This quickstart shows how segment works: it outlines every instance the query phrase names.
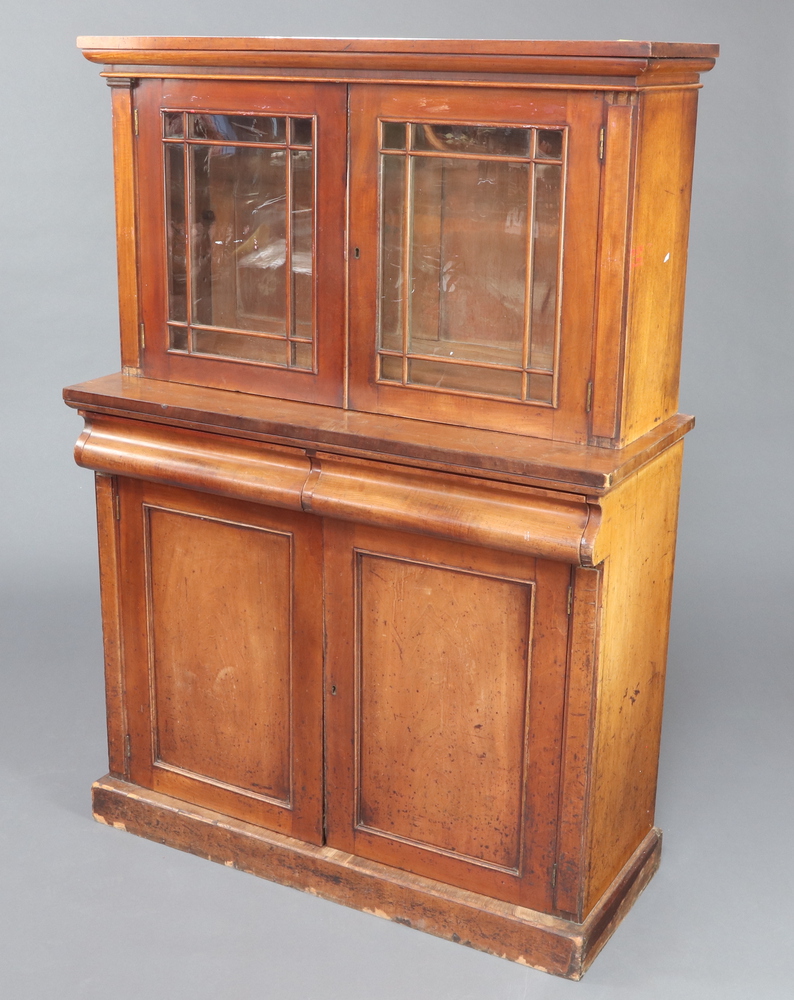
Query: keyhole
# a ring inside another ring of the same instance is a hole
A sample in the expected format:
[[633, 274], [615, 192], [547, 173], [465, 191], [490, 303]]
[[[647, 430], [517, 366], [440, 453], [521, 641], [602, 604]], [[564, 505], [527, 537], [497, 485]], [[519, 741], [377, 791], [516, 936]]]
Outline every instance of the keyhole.
[[335, 685], [332, 685], [331, 690], [331, 694], [335, 696], [337, 692], [337, 689]]
[[357, 259], [361, 258], [360, 257], [360, 248], [356, 247], [355, 249], [354, 247], [354, 257]]

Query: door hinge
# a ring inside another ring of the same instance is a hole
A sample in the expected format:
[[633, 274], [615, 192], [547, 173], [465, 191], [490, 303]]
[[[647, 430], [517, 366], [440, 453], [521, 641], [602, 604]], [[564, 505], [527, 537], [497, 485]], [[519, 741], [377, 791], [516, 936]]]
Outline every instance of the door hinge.
[[131, 739], [130, 734], [126, 734], [124, 740], [124, 771], [125, 775], [129, 775], [129, 769], [131, 757]]
[[551, 885], [552, 889], [556, 889], [557, 876], [558, 866], [556, 862], [552, 865], [551, 880]]
[[141, 351], [145, 349], [145, 327], [143, 322], [139, 322], [139, 335]]
[[601, 126], [599, 133], [599, 161], [603, 162], [605, 153], [605, 127]]
[[571, 584], [568, 588], [567, 599], [567, 613], [570, 617], [572, 611], [573, 599], [573, 588]]
[[592, 405], [593, 385], [593, 381], [588, 381], [587, 385], [586, 394], [586, 411], [588, 414], [591, 410]]
[[[113, 500], [115, 519], [120, 521], [121, 516], [120, 499], [119, 493], [115, 491]], [[129, 739], [129, 737], [126, 738]]]
[[134, 135], [137, 136], [139, 135], [139, 127], [138, 110], [137, 108], [133, 110], [133, 127]]

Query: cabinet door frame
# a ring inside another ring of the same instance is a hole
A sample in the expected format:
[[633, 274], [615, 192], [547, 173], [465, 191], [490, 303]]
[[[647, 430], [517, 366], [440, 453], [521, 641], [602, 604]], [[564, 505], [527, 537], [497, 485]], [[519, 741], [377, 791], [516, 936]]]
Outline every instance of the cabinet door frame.
[[[326, 657], [326, 833], [328, 846], [506, 901], [549, 912], [553, 910], [554, 874], [558, 820], [561, 737], [563, 725], [569, 620], [567, 602], [572, 567], [562, 564], [400, 532], [329, 520], [325, 524], [327, 638]], [[525, 723], [525, 770], [520, 817], [520, 863], [515, 871], [396, 836], [371, 831], [360, 819], [361, 713], [357, 561], [363, 555], [376, 555], [513, 583], [526, 583], [532, 587], [531, 638], [527, 661], [528, 683]]]
[[[142, 79], [133, 93], [139, 134], [137, 142], [137, 192], [139, 227], [139, 277], [142, 325], [145, 343], [142, 352], [142, 374], [152, 378], [335, 405], [343, 402], [345, 339], [345, 272], [344, 245], [346, 185], [346, 85], [333, 83], [222, 81], [181, 79]], [[177, 353], [169, 349], [166, 321], [168, 313], [163, 124], [160, 111], [168, 109], [224, 114], [314, 117], [314, 166], [313, 309], [316, 368], [312, 371], [214, 356]]]
[[[591, 375], [600, 181], [599, 136], [603, 118], [603, 94], [588, 91], [406, 86], [357, 84], [350, 86], [350, 172], [353, 196], [350, 201], [349, 258], [350, 289], [349, 322], [350, 350], [350, 408], [520, 433], [584, 444], [588, 439], [588, 385]], [[561, 331], [556, 361], [557, 395], [552, 405], [492, 398], [380, 381], [376, 377], [377, 312], [379, 259], [379, 185], [378, 122], [386, 119], [491, 125], [506, 124], [567, 129], [568, 133], [562, 231]]]
[[[319, 520], [306, 514], [130, 479], [118, 478], [120, 601], [125, 712], [128, 736], [128, 778], [137, 784], [258, 825], [317, 844], [323, 843], [322, 657], [322, 535]], [[289, 544], [289, 616], [292, 626], [288, 642], [289, 717], [283, 724], [287, 737], [288, 796], [282, 801], [158, 759], [155, 680], [155, 646], [149, 518], [153, 510], [246, 529], [259, 530], [284, 538]]]

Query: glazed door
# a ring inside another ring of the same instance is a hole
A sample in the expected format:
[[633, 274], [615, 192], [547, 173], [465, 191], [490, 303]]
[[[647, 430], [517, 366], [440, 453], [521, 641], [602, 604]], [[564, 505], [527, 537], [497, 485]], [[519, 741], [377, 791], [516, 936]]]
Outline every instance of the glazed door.
[[599, 132], [603, 116], [603, 96], [581, 91], [355, 85], [350, 87], [350, 270], [351, 406], [360, 409], [577, 442], [587, 441], [587, 384], [590, 376], [600, 173]]
[[134, 92], [139, 134], [136, 144], [145, 374], [155, 378], [335, 404], [342, 402], [344, 342], [344, 257], [346, 132], [345, 85], [335, 84], [236, 82], [144, 79]]
[[551, 911], [568, 620], [567, 607], [570, 566], [395, 532], [336, 522], [325, 523], [327, 643], [326, 710], [327, 770], [327, 844], [335, 848], [487, 895], [541, 910]]
[[125, 707], [129, 737], [129, 778], [138, 784], [315, 843], [322, 843], [322, 654], [321, 533], [318, 520], [307, 515], [134, 480], [119, 479], [119, 524]]

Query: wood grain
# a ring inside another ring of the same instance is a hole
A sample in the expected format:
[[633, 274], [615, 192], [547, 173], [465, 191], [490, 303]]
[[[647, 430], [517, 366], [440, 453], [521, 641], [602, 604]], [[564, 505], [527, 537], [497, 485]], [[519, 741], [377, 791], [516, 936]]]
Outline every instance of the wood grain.
[[[327, 843], [343, 850], [532, 908], [551, 910], [568, 619], [566, 607], [570, 570], [566, 565], [356, 525], [325, 521], [326, 615], [335, 626], [328, 630], [326, 697], [327, 769]], [[484, 765], [474, 749], [495, 726], [497, 714], [502, 732]], [[443, 830], [444, 795], [450, 815], [468, 816], [472, 829]], [[400, 756], [390, 762], [386, 748], [401, 744]], [[508, 870], [517, 844], [521, 844], [517, 870]], [[372, 574], [390, 577], [395, 586], [389, 598], [389, 587]], [[434, 808], [428, 796], [435, 780], [439, 796]], [[477, 698], [463, 711], [463, 699], [477, 690]], [[416, 751], [408, 764], [402, 756], [413, 744]], [[531, 589], [531, 639], [526, 614]], [[450, 634], [454, 613], [458, 618], [458, 635]], [[484, 770], [492, 777], [490, 793], [483, 782]], [[521, 775], [520, 801], [517, 805], [515, 780]], [[368, 821], [381, 822], [391, 830], [368, 827]], [[381, 695], [373, 691], [373, 678], [380, 678]]]
[[142, 367], [139, 325], [141, 319], [138, 297], [136, 186], [137, 175], [133, 115], [135, 103], [131, 80], [126, 80], [126, 86], [111, 87], [113, 135], [114, 188], [115, 195], [119, 315], [122, 367], [131, 374], [138, 373]]
[[109, 768], [112, 775], [129, 778], [126, 744], [127, 727], [123, 673], [124, 651], [124, 637], [120, 614], [120, 591], [121, 578], [118, 557], [117, 485], [115, 477], [98, 473], [95, 478], [103, 636]]
[[322, 843], [322, 537], [319, 523], [306, 515], [120, 478], [119, 563], [125, 567], [121, 604], [125, 641], [124, 674], [130, 750], [130, 775], [138, 784], [316, 843]]
[[[343, 399], [344, 319], [345, 139], [345, 87], [331, 84], [268, 84], [158, 80], [145, 80], [138, 86], [139, 145], [140, 252], [147, 265], [142, 291], [142, 309], [147, 335], [145, 374], [155, 378], [245, 392], [339, 405]], [[165, 108], [214, 113], [316, 116], [314, 161], [317, 166], [314, 194], [313, 270], [317, 352], [317, 372], [216, 357], [196, 356], [168, 351], [165, 219], [161, 109]]]
[[591, 430], [592, 438], [610, 441], [616, 436], [622, 389], [621, 374], [622, 353], [625, 334], [625, 291], [629, 213], [631, 208], [632, 150], [633, 121], [637, 112], [633, 104], [608, 103], [604, 135], [605, 151], [600, 213], [598, 263], [598, 288], [596, 309]]
[[653, 826], [680, 479], [683, 442], [679, 442], [604, 499], [602, 529], [596, 544], [595, 560], [604, 562], [600, 640], [597, 667], [593, 755], [587, 844], [588, 872], [584, 911], [588, 912], [645, 835]]
[[585, 882], [587, 875], [586, 835], [592, 762], [595, 670], [598, 652], [598, 628], [600, 613], [601, 570], [576, 569], [573, 575], [568, 669], [565, 700], [565, 725], [562, 743], [562, 766], [559, 821], [557, 844], [555, 899], [556, 911], [580, 921], [583, 916]]
[[362, 860], [327, 846], [314, 846], [109, 776], [93, 785], [94, 816], [101, 822], [209, 859], [441, 937], [569, 979], [579, 980], [659, 866], [661, 842], [659, 831], [651, 831], [586, 920], [579, 924], [523, 907], [519, 907], [373, 861]]
[[291, 595], [294, 588], [291, 534], [240, 524], [233, 524], [149, 506], [146, 510], [148, 598], [153, 657], [155, 761], [258, 795], [263, 795], [289, 806], [291, 798], [290, 637], [294, 630]]
[[589, 530], [591, 518], [597, 518], [597, 508], [582, 501], [560, 497], [548, 498], [536, 492], [530, 493], [517, 486], [479, 483], [442, 473], [409, 469], [384, 463], [344, 460], [320, 453], [312, 458], [315, 476], [304, 492], [303, 507], [317, 514], [476, 544], [567, 562], [590, 564]]
[[629, 268], [626, 357], [623, 379], [623, 401], [619, 445], [625, 445], [677, 412], [690, 204], [697, 92], [646, 93], [641, 98]]
[[64, 399], [70, 407], [184, 427], [282, 445], [342, 453], [473, 475], [479, 478], [513, 481], [553, 490], [601, 496], [693, 428], [694, 418], [680, 413], [622, 449], [614, 450], [533, 439], [514, 434], [471, 428], [462, 433], [459, 428], [390, 416], [341, 411], [336, 408], [286, 400], [268, 399], [216, 389], [128, 377], [118, 373], [64, 389]]
[[526, 767], [524, 754], [532, 613], [532, 584], [360, 552], [357, 557], [359, 750], [358, 826], [517, 872], [520, 868], [522, 794]]
[[215, 493], [244, 500], [248, 499], [300, 510], [302, 489], [310, 470], [310, 462], [304, 454], [291, 450], [272, 448], [246, 441], [138, 421], [127, 421], [114, 417], [96, 414], [89, 420], [75, 450], [75, 458], [79, 465], [109, 474], [118, 474]]

